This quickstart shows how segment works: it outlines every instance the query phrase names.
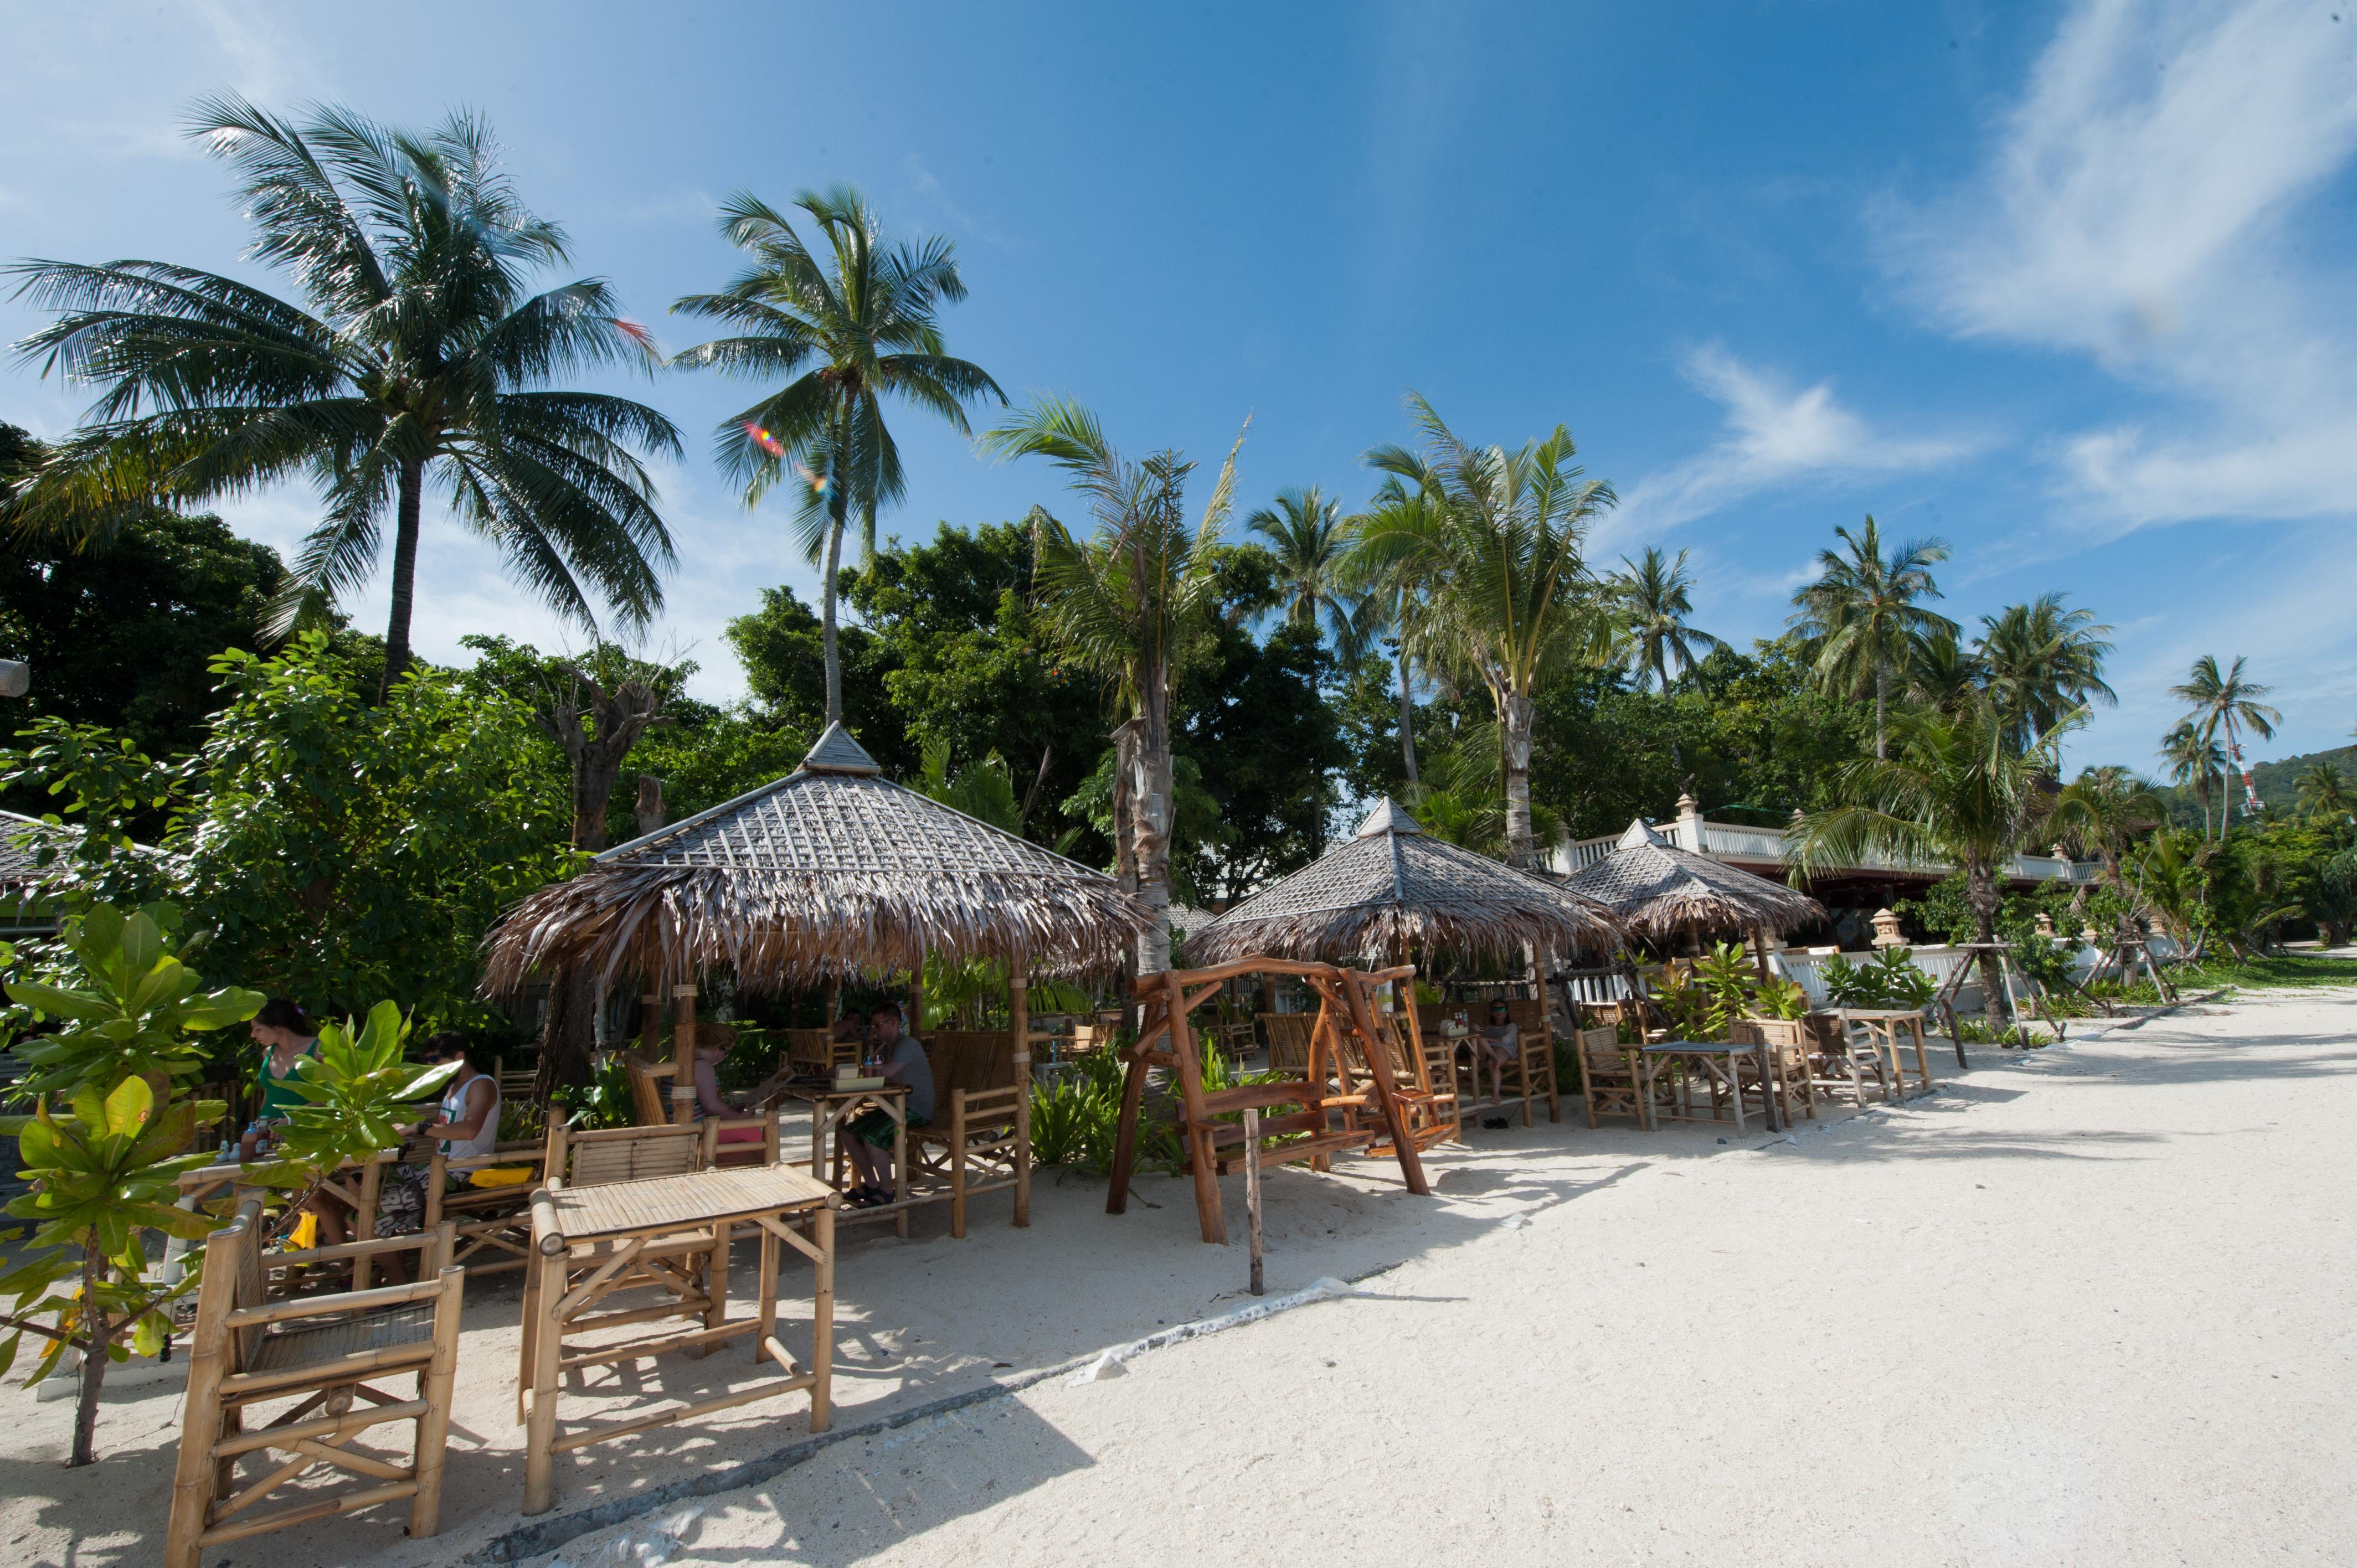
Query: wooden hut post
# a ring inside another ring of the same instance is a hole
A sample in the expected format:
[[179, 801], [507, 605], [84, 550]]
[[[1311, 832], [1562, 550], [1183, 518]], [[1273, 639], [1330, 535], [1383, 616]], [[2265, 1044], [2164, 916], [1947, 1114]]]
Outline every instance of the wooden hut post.
[[1029, 1226], [1030, 1174], [1030, 1101], [1031, 1074], [1030, 1038], [1028, 1003], [1028, 962], [1020, 950], [1010, 955], [1008, 995], [1014, 1085], [1019, 1091], [1015, 1105], [1015, 1177], [1013, 1223], [1017, 1229]]
[[1757, 977], [1763, 993], [1770, 983], [1772, 977], [1770, 973], [1768, 956], [1768, 929], [1764, 926], [1753, 929], [1753, 942]]
[[920, 1036], [923, 1026], [924, 1003], [924, 988], [921, 965], [922, 961], [921, 957], [911, 970], [908, 997], [908, 1015], [904, 1022], [904, 1032], [912, 1038]]
[[642, 982], [640, 1036], [641, 1039], [641, 1056], [651, 1063], [659, 1057], [662, 1001], [659, 980], [651, 974]]
[[695, 1005], [696, 987], [691, 983], [673, 986], [674, 1012], [674, 1079], [671, 1093], [673, 1124], [683, 1124], [693, 1120], [696, 1100], [694, 1055], [696, 1037]]

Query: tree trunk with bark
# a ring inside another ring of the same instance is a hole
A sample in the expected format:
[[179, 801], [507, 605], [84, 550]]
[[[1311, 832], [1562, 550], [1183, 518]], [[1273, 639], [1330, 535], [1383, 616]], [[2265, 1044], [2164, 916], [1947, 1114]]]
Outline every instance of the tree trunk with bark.
[[1887, 761], [1887, 718], [1889, 671], [1886, 664], [1878, 659], [1875, 668], [1875, 724], [1876, 755], [1878, 761]]
[[1421, 786], [1413, 730], [1414, 714], [1410, 660], [1403, 643], [1397, 660], [1400, 737], [1407, 786], [1412, 789]]
[[113, 1336], [105, 1331], [106, 1309], [97, 1305], [99, 1283], [105, 1264], [93, 1245], [86, 1248], [83, 1260], [81, 1300], [89, 1305], [90, 1321], [84, 1321], [76, 1340], [81, 1356], [76, 1409], [68, 1467], [79, 1467], [95, 1463], [95, 1431], [101, 1405], [101, 1394], [110, 1359], [106, 1350]]
[[402, 465], [397, 482], [396, 527], [391, 581], [390, 607], [384, 663], [378, 701], [388, 701], [391, 693], [411, 660], [411, 629], [422, 510], [423, 462], [412, 460]]
[[1159, 973], [1170, 968], [1169, 874], [1171, 843], [1173, 772], [1170, 741], [1167, 668], [1150, 671], [1141, 698], [1136, 751], [1133, 831], [1135, 843], [1139, 898], [1153, 916], [1153, 923], [1140, 934], [1138, 940], [1138, 974]]
[[1528, 695], [1510, 691], [1501, 693], [1497, 702], [1503, 747], [1506, 832], [1509, 864], [1526, 870], [1535, 864], [1535, 852], [1530, 794], [1530, 778], [1535, 704]]
[[532, 1091], [533, 1103], [545, 1108], [557, 1090], [584, 1090], [593, 1083], [597, 1022], [602, 993], [597, 970], [586, 966], [559, 972], [552, 982], [540, 1042], [538, 1065]]
[[[1974, 859], [1966, 863], [1967, 899], [1975, 918], [1977, 942], [1993, 945], [1996, 940], [1996, 921], [2001, 900], [1991, 865]], [[2009, 998], [2006, 994], [1996, 953], [1985, 950], [1976, 955], [1985, 999], [1984, 1016], [1992, 1020], [2004, 1019], [1998, 1033], [2009, 1031], [2016, 1021]]]

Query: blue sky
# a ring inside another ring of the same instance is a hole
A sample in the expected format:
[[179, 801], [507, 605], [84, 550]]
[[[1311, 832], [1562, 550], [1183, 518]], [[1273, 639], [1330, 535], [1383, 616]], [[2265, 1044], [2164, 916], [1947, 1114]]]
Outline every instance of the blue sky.
[[[1409, 435], [1399, 399], [1414, 386], [1469, 437], [1517, 443], [1564, 422], [1624, 503], [1594, 541], [1601, 564], [1652, 541], [1695, 551], [1701, 626], [1738, 639], [1774, 631], [1830, 530], [1873, 510], [1890, 532], [1948, 538], [1947, 609], [1964, 621], [2056, 587], [2116, 627], [2118, 709], [2100, 713], [2072, 754], [2148, 768], [2174, 682], [2197, 653], [2246, 654], [2287, 714], [2271, 756], [2343, 744], [2357, 714], [2357, 292], [2351, 289], [2357, 174], [2357, 0], [2251, 5], [1509, 6], [409, 5], [389, 14], [244, 2], [141, 7], [0, 4], [13, 89], [0, 103], [0, 253], [62, 258], [156, 257], [253, 275], [223, 172], [178, 134], [189, 99], [227, 89], [282, 109], [319, 98], [413, 123], [470, 105], [492, 119], [523, 196], [572, 231], [579, 273], [608, 276], [669, 348], [695, 339], [666, 305], [730, 268], [711, 214], [727, 191], [856, 183], [896, 228], [952, 236], [973, 294], [946, 316], [950, 343], [1008, 387], [1074, 393], [1131, 449], [1178, 445], [1213, 465], [1249, 412], [1243, 503], [1308, 482], [1362, 499], [1366, 446]], [[743, 390], [678, 375], [640, 389], [693, 435], [692, 460], [661, 477], [682, 560], [655, 646], [691, 651], [708, 697], [739, 690], [720, 628], [768, 583], [813, 584], [776, 513], [744, 511], [707, 465], [705, 435]], [[1047, 472], [990, 464], [912, 411], [899, 420], [910, 495], [884, 530], [911, 538], [1060, 500]], [[435, 528], [425, 551], [417, 638], [436, 656], [479, 628], [577, 642], [506, 585], [480, 546]], [[0, 371], [0, 418], [60, 434], [89, 395]], [[310, 499], [289, 491], [225, 509], [239, 530], [286, 548], [309, 521]], [[40, 318], [7, 303], [0, 332], [19, 338]], [[353, 611], [381, 619], [382, 582]]]

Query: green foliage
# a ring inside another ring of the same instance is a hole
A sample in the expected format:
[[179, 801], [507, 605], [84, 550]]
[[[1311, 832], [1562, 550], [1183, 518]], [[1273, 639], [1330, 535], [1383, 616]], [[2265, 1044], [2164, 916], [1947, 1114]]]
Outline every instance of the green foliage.
[[1760, 1013], [1769, 1018], [1784, 1021], [1796, 1021], [1805, 1016], [1810, 1010], [1806, 990], [1796, 982], [1771, 978], [1760, 991], [1755, 1005]]
[[[825, 671], [821, 620], [787, 587], [762, 588], [759, 610], [730, 621], [725, 635], [743, 665], [759, 716], [775, 728], [815, 738], [826, 725]], [[907, 717], [896, 705], [885, 677], [892, 667], [891, 650], [873, 633], [856, 625], [844, 625], [837, 629], [845, 727], [888, 775], [903, 775], [915, 768], [919, 756], [909, 739]]]
[[[8, 997], [38, 1022], [62, 1021], [61, 1030], [24, 1040], [16, 1054], [33, 1069], [18, 1088], [36, 1096], [80, 1087], [110, 1095], [124, 1079], [148, 1073], [186, 1080], [199, 1075], [209, 1053], [190, 1036], [221, 1029], [252, 1018], [265, 1000], [260, 993], [231, 987], [208, 991], [182, 961], [178, 910], [167, 904], [130, 911], [102, 903], [65, 923], [60, 938], [70, 965], [61, 965], [50, 982], [15, 980], [6, 984]], [[13, 958], [0, 943], [0, 963]]]
[[662, 779], [667, 817], [675, 822], [791, 774], [807, 753], [817, 734], [764, 716], [747, 706], [721, 708], [683, 698], [665, 707], [673, 723], [647, 730], [630, 753], [623, 787], [615, 792], [609, 820], [609, 840], [617, 844], [639, 834], [632, 810], [636, 774], [651, 774]]
[[383, 1001], [373, 1006], [356, 1033], [350, 1020], [322, 1023], [315, 1053], [302, 1058], [285, 1086], [303, 1101], [290, 1110], [280, 1158], [264, 1172], [267, 1180], [314, 1185], [345, 1162], [400, 1144], [402, 1126], [416, 1118], [405, 1114], [434, 1097], [458, 1069], [454, 1062], [423, 1069], [403, 1058], [410, 1026], [394, 1002]]
[[1692, 983], [1708, 998], [1706, 1015], [1712, 1039], [1727, 1039], [1731, 1023], [1742, 1015], [1749, 1002], [1756, 972], [1739, 943], [1719, 942], [1695, 962]]
[[636, 1122], [635, 1102], [626, 1067], [619, 1056], [611, 1056], [597, 1067], [587, 1090], [573, 1090], [565, 1103], [568, 1125], [583, 1131], [634, 1125]]
[[1901, 947], [1882, 950], [1863, 964], [1855, 964], [1840, 954], [1831, 955], [1817, 967], [1833, 1006], [1857, 1008], [1919, 1008], [1928, 1004], [1936, 993], [1937, 984], [1929, 974], [1913, 964], [1911, 950]]
[[[1214, 805], [1216, 833], [1198, 836], [1183, 875], [1200, 897], [1238, 899], [1265, 882], [1299, 869], [1326, 851], [1328, 821], [1339, 799], [1334, 778], [1348, 759], [1336, 715], [1321, 697], [1320, 687], [1330, 667], [1315, 626], [1287, 620], [1257, 641], [1227, 617], [1216, 619], [1183, 669], [1175, 693], [1177, 753], [1200, 764], [1201, 786]], [[1238, 590], [1230, 583], [1224, 601], [1234, 607]]]

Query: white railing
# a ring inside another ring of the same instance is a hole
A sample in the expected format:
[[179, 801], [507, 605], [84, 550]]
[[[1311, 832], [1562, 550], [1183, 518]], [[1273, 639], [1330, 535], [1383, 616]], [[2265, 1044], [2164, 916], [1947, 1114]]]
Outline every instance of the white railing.
[[[1655, 830], [1675, 845], [1724, 860], [1738, 859], [1755, 864], [1782, 865], [1787, 836], [1786, 830], [1706, 822], [1700, 818], [1682, 818], [1655, 825]], [[2007, 879], [2079, 884], [2096, 881], [2098, 865], [2050, 855], [2018, 855], [2007, 865]], [[1559, 843], [1547, 857], [1550, 867], [1561, 875], [1573, 875], [1602, 861], [1614, 851], [1619, 834]], [[1954, 868], [1947, 864], [1871, 853], [1838, 870], [1855, 872], [1902, 872], [1936, 876], [1946, 876]]]

